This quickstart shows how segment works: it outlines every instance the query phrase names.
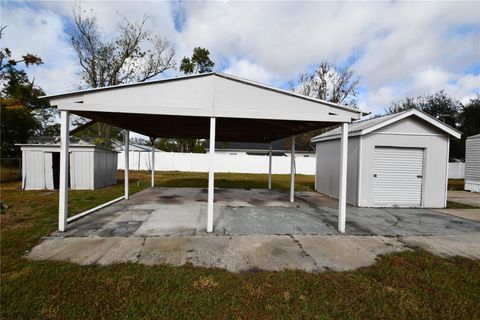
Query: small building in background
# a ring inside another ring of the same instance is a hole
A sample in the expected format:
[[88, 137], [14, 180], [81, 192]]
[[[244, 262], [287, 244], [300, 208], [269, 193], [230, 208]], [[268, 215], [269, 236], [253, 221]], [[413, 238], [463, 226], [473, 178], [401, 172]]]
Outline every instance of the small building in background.
[[464, 189], [468, 191], [476, 192], [480, 192], [480, 134], [476, 134], [478, 135], [471, 136], [466, 139], [466, 148], [465, 171], [465, 185]]
[[[116, 184], [117, 180], [117, 151], [93, 145], [81, 140], [77, 140], [71, 139], [70, 150], [69, 173], [69, 188], [76, 190], [92, 190]], [[39, 143], [20, 144], [22, 155], [22, 189], [27, 190], [51, 190], [58, 189], [59, 184], [60, 162], [60, 145], [54, 141]]]
[[[215, 142], [215, 153], [218, 154], [241, 155], [268, 155], [269, 153], [270, 143], [242, 142]], [[286, 146], [285, 139], [277, 140], [272, 143], [272, 156], [289, 156], [291, 151], [290, 146]], [[315, 157], [315, 151], [312, 149], [305, 149], [301, 146], [297, 146], [295, 151], [296, 157]], [[210, 149], [206, 148], [207, 154]]]
[[[348, 140], [347, 203], [361, 207], [423, 207], [442, 208], [446, 206], [447, 195], [450, 136], [459, 139], [462, 133], [429, 115], [416, 109], [409, 110], [366, 120], [358, 121], [349, 125]], [[316, 144], [316, 164], [315, 187], [316, 191], [337, 198], [339, 191], [339, 181], [340, 129], [336, 128], [312, 139]]]

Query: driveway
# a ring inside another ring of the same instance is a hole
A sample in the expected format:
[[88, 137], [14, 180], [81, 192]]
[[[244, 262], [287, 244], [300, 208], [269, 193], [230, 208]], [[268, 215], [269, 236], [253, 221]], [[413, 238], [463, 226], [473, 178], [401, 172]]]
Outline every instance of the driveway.
[[346, 234], [337, 234], [337, 202], [316, 192], [298, 192], [295, 203], [288, 202], [288, 193], [277, 190], [261, 190], [225, 189], [215, 190], [214, 234], [206, 234], [206, 190], [189, 188], [154, 188], [140, 192], [127, 201], [123, 201], [100, 210], [69, 225], [69, 231], [62, 233], [55, 232], [27, 255], [30, 259], [70, 261], [81, 264], [108, 264], [130, 262], [152, 265], [165, 263], [176, 265], [191, 263], [196, 266], [219, 267], [232, 271], [300, 269], [311, 272], [318, 272], [330, 269], [339, 270], [350, 270], [374, 263], [378, 255], [408, 250], [418, 247], [443, 256], [459, 255], [480, 260], [480, 223], [444, 214], [435, 210], [423, 209], [378, 209], [347, 207]]
[[[315, 192], [298, 192], [294, 203], [289, 202], [287, 191], [255, 189], [250, 190], [238, 189], [216, 189], [215, 193], [214, 228], [214, 235], [329, 235], [338, 234], [337, 228], [338, 218], [337, 201]], [[140, 237], [159, 236], [187, 236], [206, 235], [206, 190], [195, 188], [151, 188], [134, 195], [127, 201], [122, 201], [98, 211], [71, 224], [67, 232], [53, 234], [62, 237], [67, 236], [136, 236]], [[360, 208], [347, 206], [346, 233], [350, 235], [380, 235], [384, 236], [469, 234], [473, 232], [480, 232], [480, 223], [442, 213], [436, 210], [426, 209], [398, 209]]]
[[480, 193], [471, 192], [465, 191], [459, 191], [449, 190], [448, 193], [447, 197], [448, 201], [450, 201], [468, 205], [480, 208]]

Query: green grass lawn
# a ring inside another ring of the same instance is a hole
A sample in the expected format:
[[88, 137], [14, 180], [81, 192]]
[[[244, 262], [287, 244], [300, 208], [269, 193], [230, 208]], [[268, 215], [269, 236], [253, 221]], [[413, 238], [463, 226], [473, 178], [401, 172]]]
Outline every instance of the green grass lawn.
[[[150, 267], [137, 264], [124, 264], [109, 266], [81, 266], [69, 263], [27, 261], [22, 255], [57, 227], [58, 193], [49, 191], [22, 191], [14, 173], [2, 170], [1, 200], [9, 207], [1, 213], [1, 283], [0, 310], [3, 319], [150, 319], [155, 318], [226, 319], [340, 319], [410, 319], [414, 318], [437, 319], [480, 319], [480, 262], [462, 258], [443, 259], [422, 251], [416, 251], [384, 256], [373, 266], [350, 272], [330, 272], [311, 274], [299, 271], [242, 273], [234, 274], [218, 269], [195, 268], [189, 265], [181, 267], [160, 266]], [[69, 212], [77, 213], [119, 196], [123, 193], [123, 181], [119, 180], [119, 185], [94, 191], [70, 191]], [[195, 173], [157, 173], [157, 186], [172, 186], [207, 187], [207, 175]], [[267, 180], [265, 175], [216, 174], [216, 187], [264, 188]], [[131, 176], [131, 194], [150, 185], [149, 175], [144, 172], [133, 172]], [[297, 176], [297, 189], [312, 190], [313, 176]], [[287, 189], [289, 184], [288, 176], [274, 176], [273, 187]]]

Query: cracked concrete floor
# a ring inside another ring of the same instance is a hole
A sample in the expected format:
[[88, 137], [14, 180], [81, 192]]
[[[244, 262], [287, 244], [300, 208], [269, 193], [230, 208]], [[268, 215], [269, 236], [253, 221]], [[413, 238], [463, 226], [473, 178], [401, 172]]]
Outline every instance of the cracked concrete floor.
[[180, 265], [191, 263], [196, 266], [224, 268], [231, 271], [300, 269], [311, 272], [320, 272], [328, 269], [339, 270], [350, 270], [373, 264], [378, 255], [408, 250], [412, 247], [419, 247], [442, 256], [458, 255], [480, 260], [480, 223], [448, 215], [430, 209], [379, 209], [347, 207], [346, 235], [339, 235], [336, 230], [337, 220], [337, 202], [315, 192], [297, 192], [295, 203], [290, 203], [286, 192], [274, 190], [215, 189], [214, 234], [206, 234], [206, 193], [204, 189], [182, 188], [154, 188], [140, 192], [127, 201], [123, 201], [98, 211], [71, 224], [67, 232], [53, 234], [29, 252], [26, 257], [35, 260], [51, 260], [68, 261], [84, 265], [93, 264], [103, 265], [128, 262], [150, 265], [163, 264]]
[[87, 237], [47, 238], [26, 255], [29, 259], [40, 260], [67, 261], [83, 265], [105, 265], [130, 262], [148, 265], [166, 264], [176, 266], [192, 263], [194, 266], [223, 268], [233, 272], [261, 270], [276, 271], [288, 269], [297, 269], [309, 272], [321, 272], [327, 270], [347, 271], [373, 264], [379, 255], [409, 250], [413, 247], [418, 247], [444, 257], [459, 255], [473, 259], [480, 259], [480, 233], [471, 235], [415, 236], [400, 237], [329, 235], [324, 236], [306, 235], [295, 236], [281, 235], [217, 236], [155, 237]]

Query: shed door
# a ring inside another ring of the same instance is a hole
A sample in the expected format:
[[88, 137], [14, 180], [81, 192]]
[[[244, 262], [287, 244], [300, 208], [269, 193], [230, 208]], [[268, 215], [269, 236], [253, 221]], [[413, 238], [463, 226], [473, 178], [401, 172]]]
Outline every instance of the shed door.
[[373, 192], [373, 206], [397, 206], [410, 207], [421, 206], [422, 198], [423, 167], [424, 159], [424, 150], [419, 148], [401, 148], [375, 147], [374, 161]]

